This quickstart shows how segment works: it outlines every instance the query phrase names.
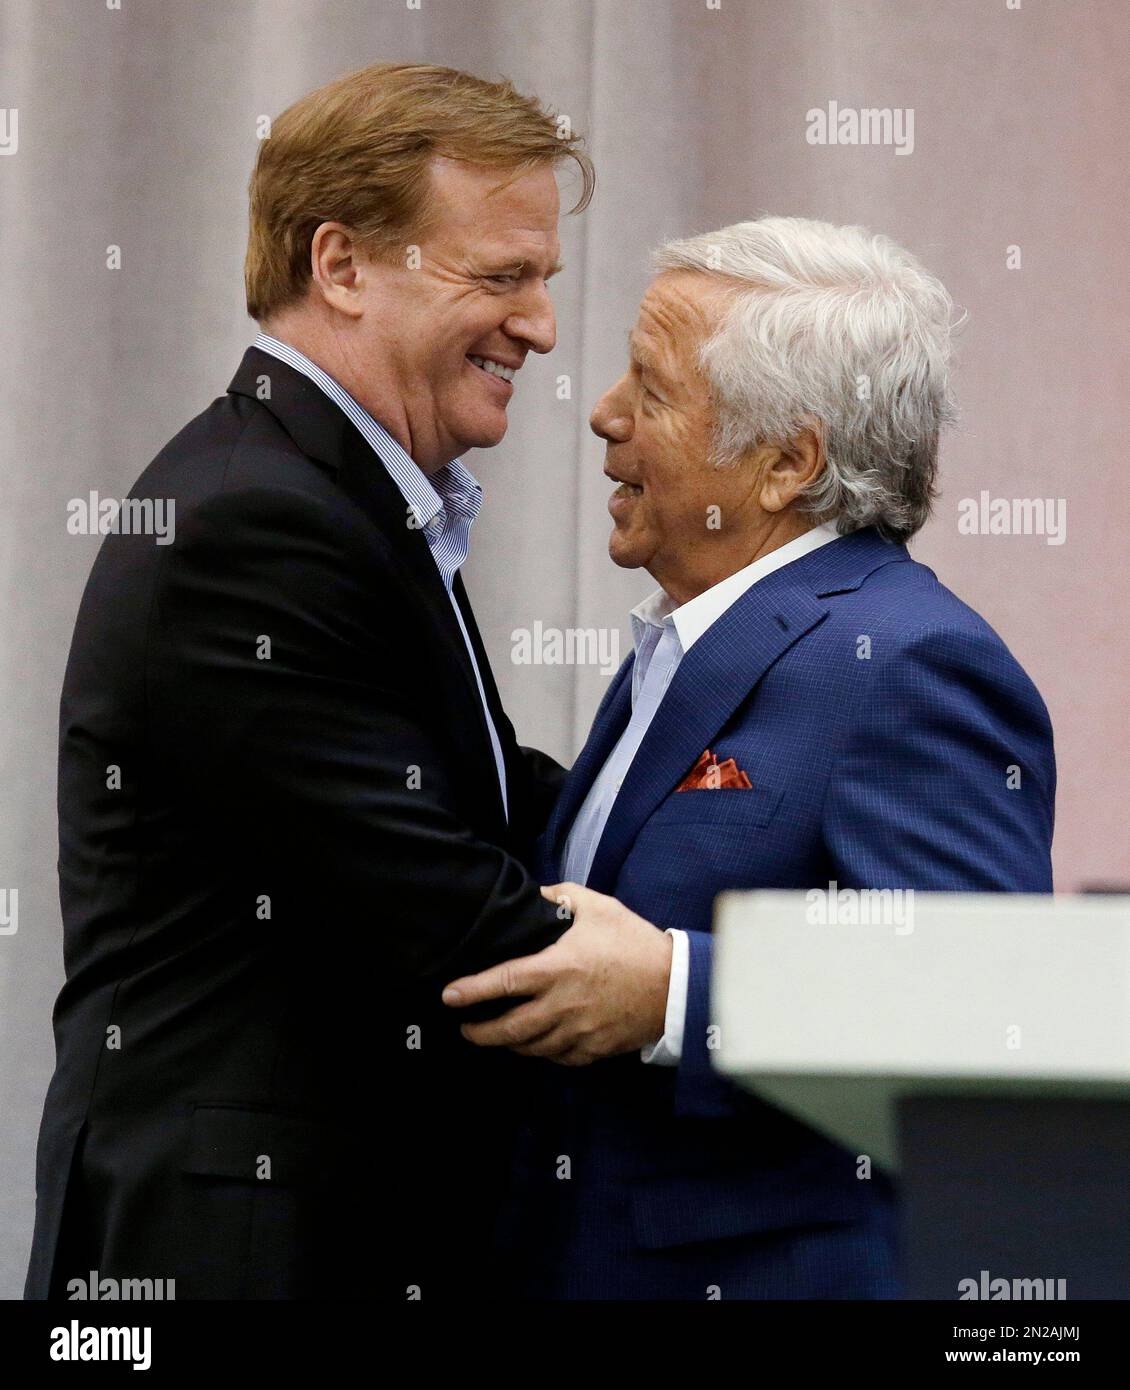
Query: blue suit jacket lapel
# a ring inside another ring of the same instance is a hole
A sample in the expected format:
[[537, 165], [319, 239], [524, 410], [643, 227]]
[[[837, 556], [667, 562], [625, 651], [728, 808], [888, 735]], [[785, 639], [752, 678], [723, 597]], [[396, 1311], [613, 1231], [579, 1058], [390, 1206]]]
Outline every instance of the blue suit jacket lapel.
[[[885, 564], [910, 559], [905, 548], [885, 541], [870, 528], [832, 543], [763, 578], [733, 604], [684, 656], [627, 774], [608, 818], [587, 883], [599, 892], [611, 893], [624, 860], [644, 822], [682, 779], [775, 661], [823, 619], [829, 609], [820, 599], [858, 586], [868, 574]], [[601, 758], [589, 775], [586, 787], [602, 764]]]

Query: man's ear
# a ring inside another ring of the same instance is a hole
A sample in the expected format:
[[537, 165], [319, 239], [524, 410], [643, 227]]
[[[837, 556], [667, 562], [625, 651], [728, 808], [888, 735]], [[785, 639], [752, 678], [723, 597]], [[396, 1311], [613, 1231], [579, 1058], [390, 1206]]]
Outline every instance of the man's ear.
[[364, 285], [364, 258], [351, 230], [338, 222], [327, 222], [319, 225], [311, 240], [311, 273], [316, 290], [330, 307], [352, 318], [359, 317], [363, 311], [362, 292]]
[[817, 421], [800, 431], [788, 444], [780, 448], [775, 459], [769, 464], [762, 481], [760, 504], [765, 511], [776, 513], [788, 508], [799, 494], [822, 474], [826, 465], [822, 428]]

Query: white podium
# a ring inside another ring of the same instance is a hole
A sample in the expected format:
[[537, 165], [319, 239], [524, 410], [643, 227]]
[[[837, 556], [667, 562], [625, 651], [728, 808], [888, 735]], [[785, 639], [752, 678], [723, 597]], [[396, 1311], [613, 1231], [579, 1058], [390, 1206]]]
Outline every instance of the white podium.
[[953, 1272], [976, 1276], [986, 1260], [1053, 1258], [1070, 1266], [1076, 1297], [1130, 1297], [1130, 896], [1065, 896], [758, 892], [721, 895], [716, 906], [712, 1018], [717, 1027], [716, 1068], [743, 1086], [902, 1178], [915, 1291], [930, 1297], [954, 1297]]

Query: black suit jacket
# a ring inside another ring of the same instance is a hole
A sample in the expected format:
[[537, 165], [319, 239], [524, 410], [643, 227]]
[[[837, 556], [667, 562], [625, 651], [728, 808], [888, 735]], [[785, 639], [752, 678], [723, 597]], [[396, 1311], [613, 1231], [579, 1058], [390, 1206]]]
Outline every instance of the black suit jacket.
[[182, 430], [144, 472], [131, 497], [175, 500], [175, 542], [162, 546], [152, 536], [108, 535], [93, 567], [78, 617], [62, 694], [58, 799], [66, 980], [54, 1013], [57, 1065], [46, 1102], [37, 1160], [37, 1216], [26, 1296], [47, 1297], [78, 1275], [175, 1280], [175, 1297], [347, 1297], [490, 1294], [485, 1245], [527, 1064], [466, 1045], [438, 993], [451, 977], [548, 945], [565, 928], [526, 870], [561, 769], [516, 746], [461, 581], [455, 583], [506, 759], [511, 823], [505, 821], [483, 710], [462, 634], [421, 530], [410, 528], [403, 497], [355, 427], [315, 385], [276, 358], [251, 348], [225, 395]]

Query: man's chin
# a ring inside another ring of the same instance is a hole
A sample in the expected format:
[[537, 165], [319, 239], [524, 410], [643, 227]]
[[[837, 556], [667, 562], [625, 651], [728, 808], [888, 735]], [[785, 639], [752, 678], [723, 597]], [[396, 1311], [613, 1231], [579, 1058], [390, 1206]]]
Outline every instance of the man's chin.
[[505, 437], [508, 427], [508, 420], [504, 413], [499, 421], [480, 420], [466, 425], [459, 433], [460, 453], [476, 449], [488, 449], [497, 446]]
[[629, 538], [622, 535], [618, 529], [614, 528], [610, 536], [608, 544], [608, 554], [613, 563], [622, 568], [639, 568], [644, 562], [644, 557], [641, 553], [639, 545], [633, 545]]

